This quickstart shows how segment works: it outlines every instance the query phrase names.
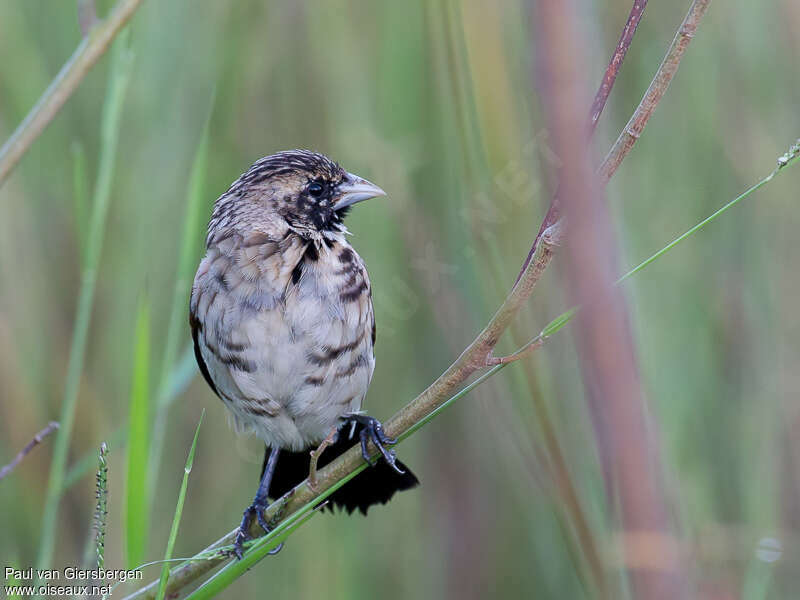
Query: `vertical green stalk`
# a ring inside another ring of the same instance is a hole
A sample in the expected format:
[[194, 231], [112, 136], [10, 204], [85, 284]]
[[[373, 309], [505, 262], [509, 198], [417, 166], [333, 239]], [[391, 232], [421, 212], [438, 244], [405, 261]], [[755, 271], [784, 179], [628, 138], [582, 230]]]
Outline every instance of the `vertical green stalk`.
[[193, 440], [187, 459], [171, 528], [165, 553], [163, 566], [157, 594], [157, 600], [164, 600], [166, 592], [166, 587], [169, 575], [170, 565], [185, 500], [189, 475], [192, 469], [196, 446], [199, 433], [205, 411], [203, 410], [195, 432]]
[[144, 561], [147, 545], [149, 526], [149, 511], [148, 507], [147, 474], [150, 427], [150, 401], [149, 378], [150, 348], [150, 317], [148, 301], [144, 297], [140, 299], [136, 322], [134, 358], [129, 409], [128, 461], [127, 468], [125, 522], [126, 561], [129, 568], [133, 568]]
[[71, 147], [71, 151], [73, 158], [73, 201], [75, 225], [75, 231], [80, 251], [81, 264], [85, 263], [86, 258], [87, 232], [87, 225], [89, 218], [88, 200], [89, 196], [86, 153], [84, 147], [79, 141], [74, 141]]
[[156, 416], [153, 427], [152, 444], [150, 450], [149, 490], [155, 491], [163, 448], [170, 394], [171, 377], [180, 343], [188, 329], [187, 324], [187, 315], [190, 285], [193, 278], [197, 251], [200, 245], [205, 181], [205, 169], [208, 150], [209, 124], [214, 102], [212, 95], [200, 142], [193, 161], [187, 193], [186, 209], [180, 254], [178, 263], [169, 321], [162, 360], [156, 397]]
[[83, 366], [96, 285], [96, 274], [102, 249], [119, 132], [121, 111], [125, 93], [131, 72], [132, 54], [127, 46], [127, 35], [125, 31], [114, 44], [107, 93], [103, 108], [101, 127], [101, 143], [97, 178], [95, 187], [80, 289], [70, 350], [66, 379], [59, 420], [61, 426], [57, 435], [45, 500], [39, 551], [36, 563], [37, 569], [47, 569], [50, 565], [54, 549], [58, 507], [61, 493]]

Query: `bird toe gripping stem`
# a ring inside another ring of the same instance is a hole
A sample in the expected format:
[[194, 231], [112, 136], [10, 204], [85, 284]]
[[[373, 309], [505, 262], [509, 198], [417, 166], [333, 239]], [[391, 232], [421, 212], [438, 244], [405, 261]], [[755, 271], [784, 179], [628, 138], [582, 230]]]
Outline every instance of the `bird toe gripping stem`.
[[368, 450], [368, 441], [371, 441], [379, 451], [387, 463], [399, 474], [405, 474], [405, 472], [396, 465], [396, 454], [394, 450], [388, 449], [385, 447], [396, 444], [397, 440], [389, 437], [385, 432], [380, 421], [370, 416], [354, 414], [346, 417], [346, 421], [358, 423], [362, 425], [363, 427], [360, 433], [360, 437], [362, 456], [371, 467], [377, 463], [372, 462]]

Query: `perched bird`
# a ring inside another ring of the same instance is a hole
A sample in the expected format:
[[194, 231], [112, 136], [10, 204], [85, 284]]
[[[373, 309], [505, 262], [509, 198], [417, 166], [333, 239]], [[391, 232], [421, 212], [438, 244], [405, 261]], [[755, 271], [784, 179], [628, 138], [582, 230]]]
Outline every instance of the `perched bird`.
[[197, 362], [205, 379], [232, 414], [237, 430], [254, 432], [267, 446], [258, 493], [244, 513], [234, 549], [239, 558], [254, 517], [266, 531], [270, 530], [263, 516], [268, 497], [277, 498], [308, 476], [310, 452], [336, 430], [335, 441], [319, 458], [321, 467], [358, 442], [368, 463], [367, 439], [379, 449], [383, 457], [329, 497], [330, 503], [352, 512], [356, 507], [365, 514], [371, 504], [387, 502], [396, 491], [414, 487], [419, 481], [386, 447], [393, 443], [377, 420], [360, 412], [375, 366], [373, 350], [376, 334], [370, 282], [363, 261], [347, 240], [343, 219], [354, 203], [386, 194], [377, 186], [348, 172], [322, 154], [304, 150], [283, 151], [258, 160], [217, 199], [208, 227], [205, 256], [198, 267], [191, 294], [190, 323]]

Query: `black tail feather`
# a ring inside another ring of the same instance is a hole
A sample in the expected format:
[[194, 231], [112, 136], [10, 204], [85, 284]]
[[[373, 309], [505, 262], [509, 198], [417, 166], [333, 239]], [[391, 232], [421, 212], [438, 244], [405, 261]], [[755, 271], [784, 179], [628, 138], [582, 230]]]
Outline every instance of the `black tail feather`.
[[[368, 467], [347, 483], [328, 497], [328, 507], [338, 507], [350, 513], [357, 509], [366, 515], [369, 507], [375, 504], [386, 504], [396, 492], [412, 488], [419, 484], [417, 477], [399, 459], [396, 463], [405, 473], [400, 475], [380, 457], [375, 466]], [[298, 452], [282, 450], [279, 455], [269, 492], [270, 498], [278, 498], [308, 477], [310, 460], [309, 450]], [[342, 428], [336, 442], [325, 449], [318, 461], [318, 468], [324, 467], [357, 443], [362, 425], [356, 424], [352, 437], [349, 424]], [[262, 470], [262, 474], [271, 449], [267, 445]]]

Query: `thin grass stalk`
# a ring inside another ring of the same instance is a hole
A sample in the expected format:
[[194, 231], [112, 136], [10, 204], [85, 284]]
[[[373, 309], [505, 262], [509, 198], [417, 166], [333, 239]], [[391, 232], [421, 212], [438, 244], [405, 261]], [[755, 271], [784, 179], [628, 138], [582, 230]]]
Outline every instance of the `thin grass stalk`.
[[149, 303], [144, 293], [139, 301], [135, 327], [132, 378], [129, 406], [129, 416], [125, 516], [125, 527], [124, 534], [127, 566], [131, 568], [144, 561], [149, 531], [148, 480], [148, 456], [151, 424], [150, 411], [150, 316]]
[[169, 575], [169, 562], [172, 558], [173, 553], [185, 501], [188, 484], [188, 478], [192, 470], [197, 442], [205, 411], [203, 410], [199, 419], [194, 436], [184, 468], [184, 472], [167, 544], [157, 594], [157, 600], [164, 600], [166, 592], [166, 587]]
[[[788, 167], [797, 164], [800, 153], [800, 139], [787, 152], [778, 159], [778, 165], [771, 173], [730, 201], [719, 209], [698, 223], [676, 238], [649, 257], [636, 265], [616, 280], [615, 284], [619, 285], [673, 249], [682, 242], [703, 229], [733, 207], [773, 180], [778, 173]], [[526, 345], [522, 350], [518, 351], [515, 355], [528, 352], [530, 347], [540, 339], [549, 337], [572, 320], [579, 310], [579, 307], [573, 307], [558, 316], [546, 325], [539, 337]], [[499, 358], [495, 360], [503, 360]]]
[[617, 45], [605, 73], [600, 86], [597, 91], [590, 110], [589, 123], [590, 136], [594, 131], [613, 87], [622, 64], [628, 51], [645, 10], [648, 0], [634, 0], [633, 4]]
[[85, 264], [86, 258], [87, 233], [89, 218], [89, 212], [88, 201], [90, 196], [88, 178], [87, 158], [84, 146], [76, 140], [71, 146], [71, 152], [73, 159], [73, 210], [75, 225], [75, 231], [80, 251], [81, 264]]
[[666, 91], [677, 71], [684, 54], [712, 0], [694, 0], [691, 5], [650, 85], [636, 109], [605, 158], [598, 171], [601, 183], [607, 183], [643, 132], [646, 125]]
[[95, 22], [69, 59], [25, 118], [0, 150], [0, 187], [31, 145], [58, 113], [77, 88], [86, 75], [105, 52], [139, 6], [142, 0], [121, 0], [104, 20]]
[[59, 422], [52, 421], [44, 428], [35, 434], [33, 438], [25, 445], [10, 463], [0, 468], [0, 480], [8, 476], [29, 453], [47, 437], [59, 428]]
[[[672, 79], [676, 73], [687, 48], [708, 8], [711, 0], [694, 0], [691, 5], [687, 14], [677, 31], [674, 39], [653, 78], [642, 100], [615, 142], [598, 169], [599, 177], [602, 184], [607, 184], [643, 132], [650, 118], [663, 97]], [[520, 272], [520, 277], [545, 230], [557, 223], [560, 217], [560, 209], [557, 195], [552, 199], [551, 204], [530, 250], [529, 255]], [[598, 111], [596, 106], [593, 111]], [[633, 9], [631, 14], [635, 16]]]
[[95, 294], [97, 271], [102, 250], [120, 125], [122, 107], [131, 72], [132, 56], [127, 47], [127, 36], [123, 34], [114, 46], [107, 93], [102, 112], [100, 155], [87, 240], [86, 259], [83, 269], [70, 350], [66, 381], [61, 406], [60, 427], [56, 440], [43, 511], [41, 538], [36, 565], [38, 570], [49, 568], [54, 548], [58, 507], [62, 491], [67, 457], [84, 362], [88, 334]]

